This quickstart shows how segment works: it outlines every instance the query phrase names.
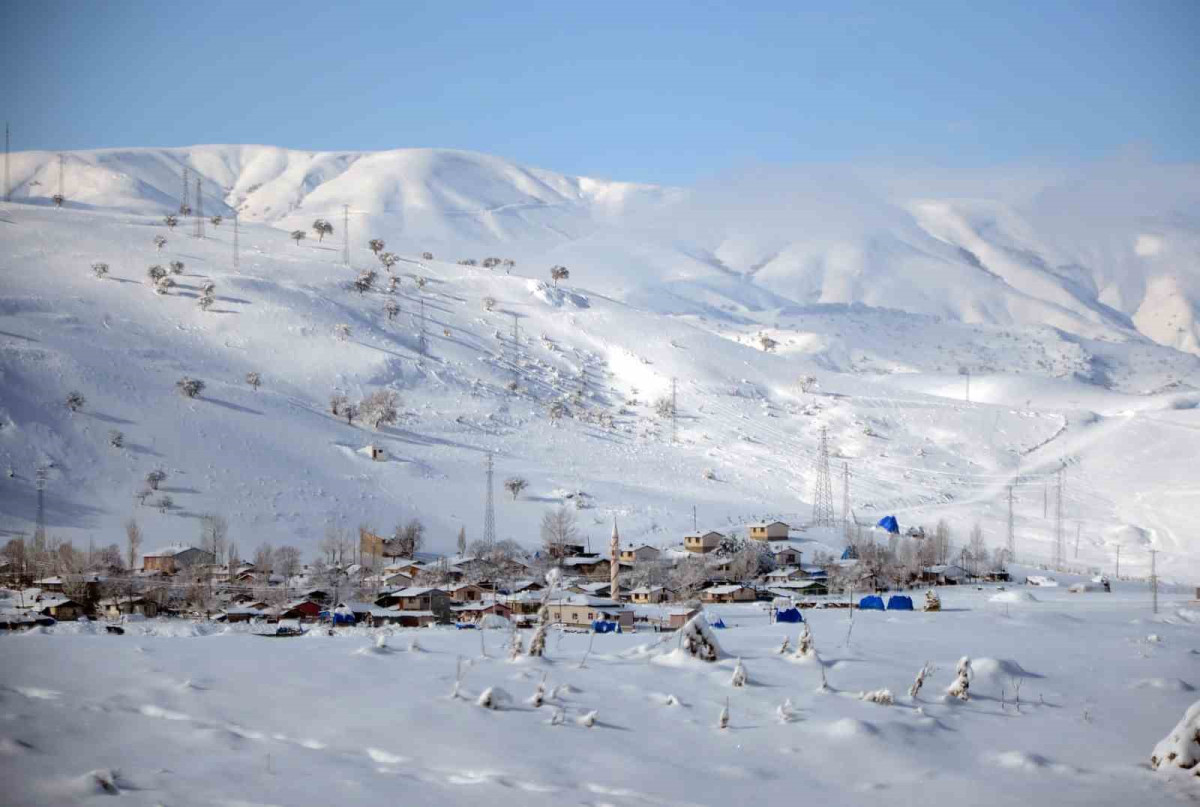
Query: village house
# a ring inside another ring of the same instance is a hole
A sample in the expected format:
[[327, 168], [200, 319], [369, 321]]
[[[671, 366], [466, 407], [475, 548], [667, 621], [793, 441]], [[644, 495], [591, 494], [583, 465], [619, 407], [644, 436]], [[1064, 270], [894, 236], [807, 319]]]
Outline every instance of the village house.
[[640, 562], [645, 562], [656, 561], [660, 559], [661, 553], [657, 548], [645, 544], [638, 546], [629, 546], [620, 549], [618, 556], [619, 562], [632, 564]]
[[255, 608], [246, 606], [231, 606], [215, 617], [213, 621], [219, 621], [229, 623], [239, 623], [248, 622], [254, 619], [263, 617], [263, 613], [259, 610]]
[[787, 540], [789, 536], [790, 528], [788, 524], [778, 521], [766, 523], [759, 523], [749, 524], [747, 528], [748, 537], [752, 540], [762, 541]]
[[358, 453], [374, 461], [382, 461], [386, 460], [387, 456], [386, 450], [379, 446], [373, 444], [369, 444], [358, 450]]
[[587, 595], [574, 594], [555, 598], [548, 603], [551, 621], [570, 627], [590, 627], [594, 621], [600, 620], [617, 622], [623, 630], [632, 629], [634, 622], [634, 611], [625, 605], [606, 598]]
[[687, 551], [704, 554], [708, 553], [716, 549], [724, 537], [721, 533], [713, 531], [709, 531], [701, 534], [686, 535], [684, 538], [684, 547]]
[[56, 576], [52, 576], [33, 581], [33, 585], [41, 589], [45, 592], [56, 593], [63, 593], [63, 581], [61, 577]]
[[798, 549], [791, 543], [786, 541], [774, 542], [769, 543], [769, 548], [773, 558], [777, 566], [797, 566], [801, 564], [802, 555], [802, 551]]
[[471, 583], [459, 583], [448, 586], [444, 588], [445, 592], [449, 595], [450, 600], [457, 603], [477, 601], [481, 600], [485, 594], [484, 590], [481, 586]]
[[601, 597], [608, 597], [611, 592], [610, 582], [604, 581], [598, 581], [586, 583], [580, 582], [575, 582], [570, 585], [565, 587], [565, 591], [569, 593], [580, 594]]
[[156, 602], [143, 596], [135, 596], [131, 597], [112, 597], [101, 600], [98, 604], [98, 613], [109, 618], [118, 618], [123, 615], [130, 614], [136, 614], [151, 618], [158, 615], [159, 608]]
[[184, 545], [172, 545], [144, 554], [143, 559], [143, 568], [148, 571], [157, 571], [167, 575], [175, 574], [182, 569], [198, 565], [213, 565], [215, 559], [213, 554], [202, 549]]
[[505, 603], [492, 600], [485, 601], [473, 601], [451, 606], [451, 611], [456, 621], [462, 623], [475, 623], [487, 615], [496, 615], [508, 619], [512, 617], [512, 611]]
[[828, 594], [828, 586], [825, 580], [798, 579], [769, 584], [768, 592], [777, 597], [824, 596]]
[[677, 630], [683, 627], [689, 621], [701, 612], [698, 608], [679, 607], [670, 609], [667, 613], [667, 628], [673, 630]]
[[42, 596], [34, 605], [33, 609], [36, 613], [53, 618], [58, 621], [74, 621], [85, 615], [85, 608], [83, 604], [63, 596], [56, 596], [46, 597]]
[[291, 602], [285, 605], [279, 610], [279, 619], [291, 619], [303, 621], [312, 621], [318, 618], [322, 608], [318, 603], [308, 599], [302, 599]]
[[922, 583], [941, 585], [952, 585], [964, 582], [968, 576], [966, 570], [959, 566], [951, 564], [939, 564], [922, 569], [919, 579]]
[[628, 592], [629, 600], [635, 604], [655, 604], [669, 601], [671, 592], [666, 588], [662, 586], [655, 585], [653, 586], [643, 586], [635, 588]]
[[567, 573], [583, 575], [594, 578], [608, 578], [611, 566], [608, 559], [595, 556], [585, 557], [570, 557], [562, 559], [561, 564]]
[[392, 593], [396, 600], [396, 610], [401, 612], [399, 624], [406, 627], [421, 627], [438, 622], [448, 621], [451, 615], [450, 606], [450, 599], [447, 593], [441, 589], [430, 587], [411, 587]]
[[757, 593], [755, 589], [738, 584], [716, 585], [703, 590], [701, 594], [702, 601], [708, 603], [724, 603], [751, 602], [757, 600]]

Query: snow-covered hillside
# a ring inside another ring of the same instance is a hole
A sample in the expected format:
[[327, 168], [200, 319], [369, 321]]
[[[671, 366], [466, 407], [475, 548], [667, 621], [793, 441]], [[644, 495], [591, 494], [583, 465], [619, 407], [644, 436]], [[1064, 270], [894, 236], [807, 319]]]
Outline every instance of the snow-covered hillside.
[[[13, 154], [14, 199], [0, 214], [0, 462], [13, 468], [0, 497], [0, 529], [30, 533], [36, 512], [34, 470], [47, 464], [46, 519], [50, 533], [82, 543], [117, 541], [127, 517], [138, 516], [153, 544], [196, 538], [199, 513], [222, 512], [243, 552], [264, 539], [313, 547], [330, 524], [384, 528], [417, 514], [430, 525], [434, 548], [448, 548], [460, 525], [479, 538], [483, 519], [485, 453], [496, 453], [497, 533], [533, 545], [544, 509], [581, 490], [592, 506], [579, 511], [585, 534], [601, 539], [615, 514], [627, 539], [673, 542], [698, 519], [717, 529], [771, 514], [803, 524], [810, 512], [819, 426], [829, 427], [836, 480], [848, 465], [854, 514], [866, 522], [894, 512], [905, 526], [945, 518], [964, 535], [976, 520], [993, 546], [1004, 542], [1008, 484], [1016, 481], [1018, 552], [1027, 561], [1049, 560], [1055, 513], [1052, 473], [1066, 461], [1064, 511], [1071, 563], [1111, 567], [1115, 545], [1123, 545], [1122, 572], [1144, 573], [1153, 546], [1168, 577], [1200, 576], [1200, 545], [1187, 531], [1200, 497], [1191, 464], [1200, 440], [1194, 324], [1196, 229], [1186, 218], [1141, 220], [1083, 235], [1065, 226], [1062, 237], [996, 203], [920, 200], [856, 217], [844, 207], [828, 218], [784, 194], [778, 203], [793, 214], [719, 216], [704, 194], [555, 175], [482, 155], [432, 150], [317, 155], [254, 145], [76, 152], [64, 157], [64, 207], [56, 210], [57, 158], [45, 153]], [[404, 398], [400, 423], [375, 430], [328, 414], [331, 394], [360, 398], [386, 386]], [[183, 165], [202, 180], [205, 213], [226, 219], [195, 240], [188, 218], [168, 233], [162, 215], [179, 207]], [[164, 468], [173, 506], [162, 513], [133, 499], [147, 471]], [[172, 292], [157, 296], [146, 279], [148, 265], [184, 262]], [[677, 440], [652, 406], [675, 378], [678, 392]], [[399, 255], [396, 292], [365, 242], [374, 236]], [[321, 217], [334, 223], [334, 235], [294, 242], [287, 235]], [[351, 269], [341, 265], [342, 205], [350, 206]], [[455, 263], [494, 255], [517, 261], [510, 272]], [[181, 398], [174, 385], [185, 374], [206, 381], [201, 397]], [[532, 483], [519, 500], [507, 499], [498, 483], [513, 474]], [[231, 213], [240, 210], [241, 267], [233, 267]], [[380, 277], [365, 294], [351, 288], [358, 271], [373, 266]], [[207, 313], [196, 306], [204, 281], [216, 283], [216, 304]], [[377, 463], [356, 452], [370, 442], [386, 448], [388, 461]], [[73, 389], [88, 400], [76, 414], [62, 404]], [[555, 263], [572, 273], [556, 289], [547, 275]], [[548, 409], [560, 399], [570, 415], [553, 421]], [[253, 370], [264, 378], [257, 392], [243, 380]], [[816, 375], [820, 389], [802, 392], [804, 375]], [[112, 429], [124, 432], [124, 448], [108, 445]], [[111, 267], [105, 280], [91, 274], [97, 260]], [[760, 348], [763, 333], [779, 343], [769, 354]], [[419, 349], [423, 307], [427, 351]]]

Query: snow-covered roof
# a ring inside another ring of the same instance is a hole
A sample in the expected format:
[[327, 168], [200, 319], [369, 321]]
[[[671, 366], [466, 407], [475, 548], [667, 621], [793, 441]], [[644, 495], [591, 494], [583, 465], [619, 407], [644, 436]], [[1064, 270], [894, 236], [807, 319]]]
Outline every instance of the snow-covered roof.
[[703, 590], [703, 593], [716, 595], [733, 593], [749, 587], [738, 584], [724, 584], [710, 587]]
[[391, 596], [403, 597], [407, 598], [423, 596], [431, 592], [443, 590], [436, 587], [408, 587], [391, 592]]
[[549, 602], [562, 605], [580, 605], [598, 608], [609, 609], [623, 609], [628, 607], [611, 599], [585, 594], [567, 594], [554, 597]]
[[63, 581], [59, 576], [52, 576], [33, 581], [36, 585], [40, 586], [55, 585], [61, 585]]
[[650, 594], [656, 592], [666, 590], [663, 586], [656, 585], [652, 586], [641, 586], [630, 591], [629, 594]]
[[780, 521], [773, 521], [769, 522], [756, 522], [747, 524], [746, 527], [764, 529], [778, 524], [787, 527], [791, 528], [787, 523]]
[[565, 566], [573, 566], [590, 565], [602, 562], [608, 562], [607, 558], [597, 556], [593, 557], [570, 557], [562, 560], [561, 564]]
[[155, 550], [150, 552], [144, 553], [144, 557], [173, 557], [186, 551], [198, 548], [187, 545], [179, 544], [172, 544]]

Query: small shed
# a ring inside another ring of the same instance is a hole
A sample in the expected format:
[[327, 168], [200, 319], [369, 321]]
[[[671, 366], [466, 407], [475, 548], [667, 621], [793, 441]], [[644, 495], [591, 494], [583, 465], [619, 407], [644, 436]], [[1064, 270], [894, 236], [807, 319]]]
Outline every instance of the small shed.
[[379, 446], [373, 444], [369, 444], [358, 450], [359, 453], [374, 461], [383, 461], [387, 458], [385, 449]]

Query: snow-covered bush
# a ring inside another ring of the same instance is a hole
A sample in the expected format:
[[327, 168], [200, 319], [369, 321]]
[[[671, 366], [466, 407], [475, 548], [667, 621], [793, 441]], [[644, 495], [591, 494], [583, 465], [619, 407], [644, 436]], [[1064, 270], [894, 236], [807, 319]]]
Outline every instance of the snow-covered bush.
[[726, 702], [719, 715], [718, 722], [718, 728], [723, 729], [728, 727], [730, 720], [729, 702], [727, 697]]
[[66, 397], [65, 401], [65, 405], [71, 412], [75, 412], [82, 408], [86, 402], [85, 397], [79, 391], [70, 391]]
[[172, 287], [176, 286], [175, 282], [170, 276], [159, 278], [155, 283], [155, 291], [159, 294], [167, 294]]
[[197, 304], [200, 309], [207, 312], [215, 302], [215, 296], [210, 293], [203, 293], [197, 301]]
[[590, 728], [595, 725], [597, 716], [597, 710], [592, 710], [577, 718], [576, 722], [582, 726]]
[[894, 697], [892, 693], [889, 689], [884, 688], [878, 690], [863, 692], [860, 695], [860, 700], [866, 701], [882, 705], [894, 705]]
[[96, 262], [91, 265], [91, 268], [96, 278], [102, 279], [109, 274], [109, 267], [107, 263], [101, 262]]
[[910, 698], [916, 699], [924, 683], [929, 672], [929, 665], [925, 663], [918, 673], [913, 683], [910, 687], [908, 691]]
[[497, 302], [495, 298], [490, 296], [483, 297], [483, 305], [486, 311], [492, 311], [494, 308]]
[[534, 633], [529, 646], [528, 655], [535, 657], [539, 657], [544, 656], [547, 632], [547, 626], [544, 624], [539, 624]]
[[1196, 776], [1200, 777], [1200, 701], [1196, 701], [1189, 707], [1184, 716], [1171, 732], [1162, 740], [1156, 744], [1151, 757], [1151, 768], [1157, 770], [1172, 767], [1187, 770], [1192, 770]]
[[969, 700], [969, 683], [972, 672], [970, 659], [964, 655], [958, 662], [956, 668], [956, 679], [947, 690], [948, 695], [964, 701]]
[[522, 639], [518, 631], [514, 628], [511, 638], [510, 645], [510, 660], [514, 661], [520, 658], [525, 653]]
[[389, 274], [392, 270], [392, 267], [398, 262], [399, 258], [397, 255], [391, 252], [384, 252], [378, 256], [381, 263]]
[[817, 654], [808, 623], [806, 621], [802, 626], [797, 642], [795, 657], [801, 659], [817, 659]]
[[351, 335], [350, 325], [342, 323], [334, 326], [334, 332], [335, 338], [339, 341], [347, 341]]
[[740, 658], [738, 658], [730, 682], [731, 686], [738, 687], [744, 687], [747, 682], [747, 674], [744, 666]]
[[789, 638], [785, 635], [783, 639], [782, 643], [779, 648], [776, 652], [779, 654], [786, 654], [790, 649], [790, 645]]
[[489, 709], [498, 709], [511, 702], [511, 698], [506, 691], [498, 687], [493, 686], [484, 690], [476, 700], [477, 705]]
[[381, 425], [395, 423], [398, 417], [399, 396], [392, 390], [382, 389], [374, 392], [363, 399], [359, 406], [359, 411], [362, 417], [377, 430]]
[[210, 218], [210, 223], [215, 227], [219, 227], [223, 221], [223, 217], [220, 215], [215, 215]]
[[150, 490], [157, 490], [159, 486], [167, 477], [167, 473], [161, 469], [154, 469], [146, 475], [145, 480]]
[[195, 398], [204, 390], [205, 384], [202, 380], [190, 378], [186, 376], [178, 381], [175, 385], [182, 395], [189, 398]]
[[354, 287], [360, 294], [364, 293], [372, 288], [377, 277], [376, 271], [367, 269], [369, 270], [361, 270], [354, 282]]
[[177, 260], [169, 262], [169, 269], [172, 274], [178, 275], [182, 274], [185, 267], [184, 262]]
[[777, 708], [776, 713], [781, 723], [791, 723], [795, 716], [794, 711], [794, 707], [789, 697]]
[[932, 590], [926, 592], [923, 605], [922, 610], [926, 612], [940, 611], [941, 607], [940, 597]]
[[368, 240], [368, 246], [370, 250], [378, 256], [381, 253], [385, 246], [385, 242], [381, 239], [373, 239]]
[[308, 235], [305, 231], [297, 229], [298, 230], [294, 230], [290, 233], [290, 237], [298, 244]]
[[[169, 214], [164, 217], [164, 223], [169, 229], [173, 229], [178, 223], [178, 218], [174, 215]], [[162, 242], [165, 243], [165, 237]], [[158, 240], [156, 237], [156, 244]]]
[[433, 260], [434, 258], [433, 253], [426, 251], [421, 254], [422, 260]]
[[681, 631], [681, 647], [689, 654], [704, 661], [714, 662], [720, 659], [723, 654], [719, 644], [713, 631], [702, 614], [698, 614], [686, 623]]
[[123, 432], [115, 429], [109, 431], [108, 436], [110, 446], [114, 448], [122, 448], [124, 444], [124, 437]]
[[385, 302], [384, 311], [390, 321], [392, 320], [400, 310], [399, 306], [394, 299], [389, 299]]
[[164, 236], [160, 235], [156, 235], [153, 240], [153, 242], [156, 247], [156, 251], [161, 251], [162, 247], [166, 245], [167, 240]]
[[256, 390], [261, 384], [261, 377], [259, 373], [255, 371], [251, 371], [246, 374], [245, 379], [246, 383]]
[[147, 271], [147, 274], [152, 284], [156, 284], [160, 280], [167, 276], [167, 271], [160, 265], [155, 264], [149, 267]]

